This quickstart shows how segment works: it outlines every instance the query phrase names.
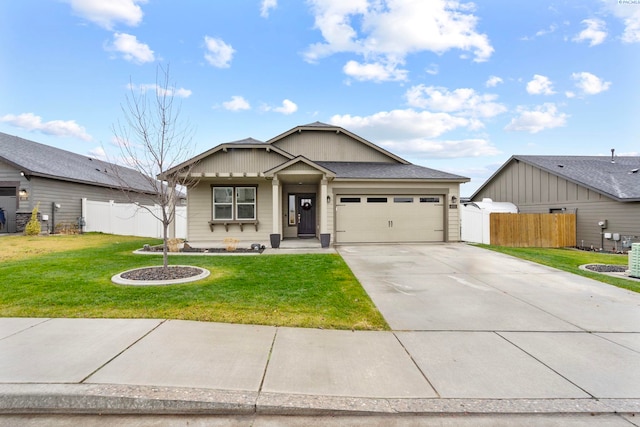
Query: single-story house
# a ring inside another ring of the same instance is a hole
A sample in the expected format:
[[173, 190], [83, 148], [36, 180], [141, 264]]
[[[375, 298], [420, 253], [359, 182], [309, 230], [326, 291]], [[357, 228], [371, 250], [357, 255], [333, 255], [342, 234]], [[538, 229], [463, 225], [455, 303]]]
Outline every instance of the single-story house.
[[460, 240], [459, 203], [459, 186], [470, 178], [415, 165], [357, 135], [337, 126], [317, 122], [293, 128], [265, 142], [250, 138], [219, 145], [166, 172], [167, 174], [178, 173], [190, 165], [190, 176], [198, 180], [188, 187], [188, 241], [196, 245], [236, 238], [248, 243], [268, 241], [276, 248], [282, 239], [318, 238], [324, 247], [332, 243], [403, 242], [439, 242]]
[[[126, 188], [136, 193], [141, 203], [152, 204], [154, 190], [149, 180], [135, 170], [56, 148], [0, 132], [0, 224], [0, 231], [5, 233], [22, 232], [31, 216], [34, 207], [39, 204], [39, 217], [43, 231], [56, 232], [62, 227], [70, 227], [77, 226], [82, 216], [80, 199], [85, 198], [96, 201], [108, 201], [125, 202], [127, 198], [121, 189]], [[148, 199], [145, 195], [152, 195]]]
[[612, 156], [556, 156], [514, 155], [493, 174], [471, 197], [471, 201], [482, 201], [485, 197], [497, 202], [512, 202], [523, 213], [576, 213], [576, 241], [578, 246], [597, 249], [602, 248], [607, 250], [628, 248], [632, 242], [640, 242], [640, 156], [614, 156], [612, 151]]

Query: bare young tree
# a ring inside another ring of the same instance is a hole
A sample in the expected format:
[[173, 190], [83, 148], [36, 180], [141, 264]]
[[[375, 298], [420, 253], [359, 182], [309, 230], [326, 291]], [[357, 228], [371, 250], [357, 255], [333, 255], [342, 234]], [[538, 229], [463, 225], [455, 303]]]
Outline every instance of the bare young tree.
[[[130, 91], [121, 107], [125, 119], [113, 125], [113, 131], [126, 165], [139, 173], [149, 191], [144, 194], [132, 188], [129, 181], [119, 169], [113, 168], [121, 189], [125, 193], [129, 201], [138, 203], [139, 207], [147, 210], [162, 223], [163, 230], [163, 267], [168, 267], [168, 245], [169, 233], [170, 225], [175, 221], [177, 192], [185, 191], [188, 186], [195, 183], [190, 171], [196, 163], [184, 163], [193, 156], [192, 140], [193, 128], [186, 122], [180, 122], [181, 104], [175, 100], [175, 86], [170, 79], [169, 67], [158, 66], [156, 74], [156, 84], [152, 91], [148, 87], [136, 88], [131, 82], [129, 86]], [[160, 206], [159, 213], [141, 201]], [[164, 172], [176, 168], [176, 173], [164, 174]]]

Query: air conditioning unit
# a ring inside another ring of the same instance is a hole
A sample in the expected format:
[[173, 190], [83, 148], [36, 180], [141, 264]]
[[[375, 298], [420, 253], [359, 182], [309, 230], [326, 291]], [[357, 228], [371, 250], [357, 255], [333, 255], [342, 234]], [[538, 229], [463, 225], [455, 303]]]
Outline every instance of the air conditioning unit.
[[629, 276], [637, 278], [640, 278], [640, 243], [633, 243], [631, 251], [628, 252], [629, 260]]

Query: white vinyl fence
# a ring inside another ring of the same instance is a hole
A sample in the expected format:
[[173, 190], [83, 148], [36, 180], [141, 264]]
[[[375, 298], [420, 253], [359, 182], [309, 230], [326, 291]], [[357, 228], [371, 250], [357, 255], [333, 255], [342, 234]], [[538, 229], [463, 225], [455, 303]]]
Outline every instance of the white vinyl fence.
[[[144, 237], [162, 238], [162, 223], [145, 208], [132, 203], [123, 203], [90, 201], [83, 197], [82, 202], [82, 210], [85, 221], [84, 232], [101, 232], [111, 234], [139, 236]], [[187, 238], [187, 206], [176, 206], [176, 212], [175, 229], [177, 238]], [[151, 208], [156, 215], [161, 215], [161, 208], [158, 204]]]

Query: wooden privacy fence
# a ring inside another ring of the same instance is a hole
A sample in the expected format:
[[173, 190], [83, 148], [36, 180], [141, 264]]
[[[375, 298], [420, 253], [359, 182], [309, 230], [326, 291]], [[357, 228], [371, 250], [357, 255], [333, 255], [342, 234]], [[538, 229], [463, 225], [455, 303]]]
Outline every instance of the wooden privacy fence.
[[576, 214], [568, 214], [499, 213], [490, 213], [490, 241], [492, 245], [515, 247], [571, 247], [576, 246]]

